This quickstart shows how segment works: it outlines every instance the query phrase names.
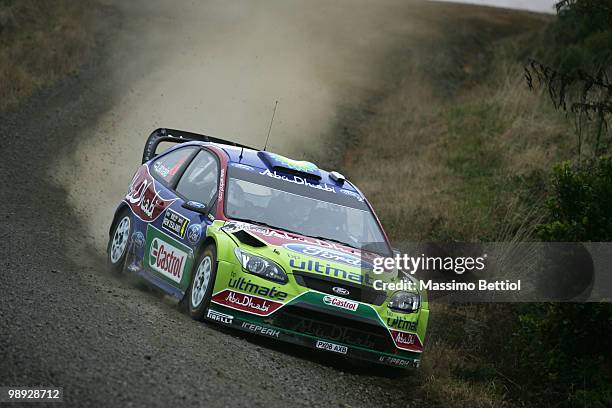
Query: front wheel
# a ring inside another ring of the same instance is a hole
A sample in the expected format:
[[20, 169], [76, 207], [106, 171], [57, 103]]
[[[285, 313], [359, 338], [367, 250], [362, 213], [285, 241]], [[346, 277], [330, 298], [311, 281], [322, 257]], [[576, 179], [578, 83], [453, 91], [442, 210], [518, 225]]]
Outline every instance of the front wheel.
[[197, 262], [197, 265], [192, 275], [190, 286], [186, 296], [189, 303], [189, 312], [192, 318], [200, 321], [204, 320], [207, 309], [210, 303], [215, 280], [217, 267], [216, 250], [214, 245], [209, 245], [204, 249]]
[[109, 238], [108, 247], [107, 245], [108, 262], [112, 271], [116, 273], [122, 272], [126, 261], [129, 239], [132, 228], [132, 220], [130, 212], [125, 209], [120, 215]]

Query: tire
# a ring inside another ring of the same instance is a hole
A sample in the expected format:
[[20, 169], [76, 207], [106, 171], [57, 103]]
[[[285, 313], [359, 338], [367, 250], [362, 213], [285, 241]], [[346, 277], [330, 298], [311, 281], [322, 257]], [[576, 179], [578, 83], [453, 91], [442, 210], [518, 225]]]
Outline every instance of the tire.
[[133, 222], [131, 212], [125, 208], [120, 213], [109, 237], [109, 241], [107, 247], [107, 260], [110, 268], [113, 272], [118, 274], [123, 272], [125, 266], [129, 244], [130, 237], [133, 229]]
[[189, 315], [194, 319], [200, 321], [204, 320], [209, 306], [216, 276], [217, 268], [216, 250], [215, 246], [211, 244], [204, 249], [198, 258], [192, 274], [189, 288], [185, 296], [185, 300], [188, 304]]

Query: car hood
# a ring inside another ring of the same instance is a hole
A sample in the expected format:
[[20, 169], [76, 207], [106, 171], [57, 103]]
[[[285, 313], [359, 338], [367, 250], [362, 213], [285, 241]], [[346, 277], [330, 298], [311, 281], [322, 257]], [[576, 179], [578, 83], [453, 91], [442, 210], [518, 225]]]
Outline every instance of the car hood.
[[240, 221], [226, 221], [221, 230], [228, 234], [233, 236], [235, 241], [242, 247], [257, 254], [270, 258], [282, 265], [288, 273], [309, 274], [338, 279], [358, 284], [372, 285], [373, 280], [378, 279], [389, 281], [394, 281], [398, 273], [390, 272], [376, 275], [373, 271], [374, 261], [379, 255], [357, 249], [331, 241], [314, 238], [269, 227]]

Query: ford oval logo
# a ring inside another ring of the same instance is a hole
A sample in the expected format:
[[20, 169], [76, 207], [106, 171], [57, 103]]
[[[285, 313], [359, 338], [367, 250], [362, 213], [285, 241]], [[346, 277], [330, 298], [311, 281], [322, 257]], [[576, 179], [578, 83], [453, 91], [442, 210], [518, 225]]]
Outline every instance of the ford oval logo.
[[350, 291], [344, 288], [340, 287], [333, 287], [332, 290], [337, 294], [345, 296], [350, 294]]

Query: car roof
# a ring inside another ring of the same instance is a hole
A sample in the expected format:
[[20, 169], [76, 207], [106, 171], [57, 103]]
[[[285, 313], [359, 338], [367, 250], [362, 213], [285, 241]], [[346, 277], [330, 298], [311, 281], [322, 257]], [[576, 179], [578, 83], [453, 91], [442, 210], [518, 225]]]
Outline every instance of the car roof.
[[224, 151], [227, 155], [228, 163], [236, 163], [245, 165], [264, 170], [276, 171], [282, 173], [291, 174], [291, 172], [285, 172], [281, 169], [274, 167], [270, 160], [278, 160], [307, 165], [308, 171], [317, 174], [316, 181], [357, 193], [360, 197], [365, 198], [359, 189], [347, 180], [343, 181], [339, 181], [333, 177], [333, 173], [342, 177], [339, 173], [327, 171], [319, 168], [313, 163], [301, 161], [297, 161], [275, 153], [255, 150], [254, 149], [237, 147], [219, 143], [209, 142], [192, 141], [192, 142], [183, 143], [182, 146], [191, 145], [210, 146], [214, 146]]
[[303, 161], [299, 162], [276, 153], [264, 152], [246, 148], [243, 149], [239, 147], [223, 145], [216, 145], [227, 153], [229, 163], [237, 163], [265, 170], [266, 169], [273, 171], [283, 172], [283, 170], [276, 168], [269, 158], [284, 160], [292, 162], [296, 162], [308, 166], [312, 173], [316, 174], [320, 177], [319, 182], [336, 186], [343, 189], [355, 192], [362, 196], [361, 192], [351, 183], [348, 181], [339, 182], [332, 177], [332, 173], [319, 168], [313, 163]]

